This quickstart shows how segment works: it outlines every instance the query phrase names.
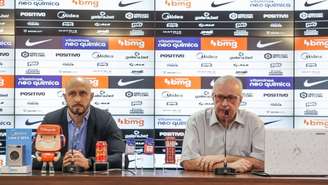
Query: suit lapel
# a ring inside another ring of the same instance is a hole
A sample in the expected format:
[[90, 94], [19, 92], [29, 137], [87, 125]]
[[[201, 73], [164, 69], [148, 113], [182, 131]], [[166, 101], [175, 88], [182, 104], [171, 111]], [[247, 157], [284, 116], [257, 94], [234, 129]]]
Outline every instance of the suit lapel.
[[65, 137], [66, 141], [64, 149], [64, 153], [66, 153], [68, 150], [68, 145], [70, 141], [69, 142], [68, 131], [68, 127], [67, 112], [67, 108], [68, 107], [64, 108], [62, 118], [61, 124], [63, 131], [63, 133], [66, 138]]
[[87, 128], [86, 143], [86, 156], [88, 156], [93, 155], [90, 153], [92, 148], [92, 144], [94, 139], [93, 137], [95, 137], [94, 134], [95, 128], [95, 124], [96, 118], [94, 117], [95, 115], [94, 111], [95, 111], [93, 107], [91, 105], [90, 108], [90, 112], [87, 124]]

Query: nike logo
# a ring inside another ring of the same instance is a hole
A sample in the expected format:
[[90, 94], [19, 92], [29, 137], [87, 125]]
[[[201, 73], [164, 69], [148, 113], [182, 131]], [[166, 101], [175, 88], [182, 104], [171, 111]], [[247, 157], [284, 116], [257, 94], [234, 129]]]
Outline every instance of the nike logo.
[[128, 6], [142, 2], [143, 1], [137, 1], [129, 3], [122, 3], [122, 1], [119, 2], [119, 7], [124, 7]]
[[265, 48], [269, 46], [275, 45], [282, 42], [281, 40], [279, 41], [272, 42], [266, 43], [262, 43], [262, 42], [260, 39], [257, 44], [257, 48]]
[[216, 4], [214, 0], [211, 4], [211, 7], [215, 8], [221, 6], [232, 3], [235, 1], [230, 1], [222, 3]]
[[275, 121], [264, 122], [264, 125], [268, 125], [274, 123], [281, 121], [279, 120], [273, 120]]
[[304, 87], [310, 87], [321, 84], [322, 83], [328, 82], [328, 78], [327, 80], [323, 80], [314, 82], [308, 82], [308, 80], [305, 80], [304, 83]]
[[144, 80], [145, 79], [141, 79], [129, 81], [123, 82], [121, 78], [118, 82], [118, 86], [122, 87], [136, 83]]
[[214, 87], [214, 84], [215, 80], [213, 80], [210, 82], [210, 86], [213, 87]]
[[327, 0], [323, 0], [319, 1], [316, 2], [310, 3], [309, 4], [307, 0], [304, 4], [305, 7], [309, 7], [315, 5], [326, 1]]
[[41, 44], [51, 41], [52, 39], [43, 40], [39, 41], [31, 42], [29, 38], [25, 43], [26, 46], [29, 47], [35, 46]]
[[42, 120], [38, 121], [31, 122], [27, 119], [25, 122], [25, 125], [29, 126], [32, 125], [37, 124], [42, 122]]

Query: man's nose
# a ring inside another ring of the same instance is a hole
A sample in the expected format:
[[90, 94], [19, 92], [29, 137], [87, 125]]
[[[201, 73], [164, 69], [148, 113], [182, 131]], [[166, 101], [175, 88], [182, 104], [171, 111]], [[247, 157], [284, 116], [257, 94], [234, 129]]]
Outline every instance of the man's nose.
[[74, 101], [79, 102], [81, 99], [82, 98], [78, 95], [77, 94], [74, 98]]
[[228, 101], [227, 98], [223, 98], [222, 103], [222, 105], [228, 105]]

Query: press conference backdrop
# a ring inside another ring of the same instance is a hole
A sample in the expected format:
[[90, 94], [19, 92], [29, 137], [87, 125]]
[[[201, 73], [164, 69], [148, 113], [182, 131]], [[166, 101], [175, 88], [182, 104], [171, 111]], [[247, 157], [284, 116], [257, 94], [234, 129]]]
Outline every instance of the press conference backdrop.
[[[328, 24], [328, 0], [254, 0], [86, 0], [0, 0], [0, 128], [37, 128], [44, 114], [64, 106], [65, 102], [62, 95], [64, 84], [73, 76], [84, 76], [92, 81], [95, 95], [92, 105], [110, 111], [126, 137], [136, 138], [138, 152], [142, 152], [144, 138], [155, 137], [156, 153], [155, 167], [161, 167], [164, 162], [164, 136], [175, 136], [177, 140], [177, 153], [181, 154], [181, 146], [187, 119], [193, 112], [212, 106], [211, 91], [214, 80], [219, 76], [231, 74], [241, 78], [245, 89], [241, 108], [250, 110], [261, 116], [266, 123], [266, 127], [327, 128], [328, 122], [327, 96], [328, 79], [327, 75]], [[5, 132], [0, 132], [0, 159], [4, 160], [5, 148]], [[144, 167], [153, 167], [151, 156], [145, 156]]]

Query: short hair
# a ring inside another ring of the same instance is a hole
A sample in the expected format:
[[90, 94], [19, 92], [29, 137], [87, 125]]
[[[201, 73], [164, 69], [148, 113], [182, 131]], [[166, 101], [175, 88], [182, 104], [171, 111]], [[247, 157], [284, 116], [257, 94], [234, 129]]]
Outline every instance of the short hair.
[[236, 76], [229, 75], [225, 75], [227, 76], [218, 77], [215, 81], [213, 87], [213, 92], [217, 86], [222, 85], [229, 81], [233, 81], [237, 83], [237, 84], [240, 88], [241, 92], [243, 90], [243, 86], [242, 81], [238, 78], [234, 77]]
[[85, 79], [81, 77], [74, 77], [70, 79], [67, 83], [64, 88], [65, 88], [65, 92], [68, 89], [70, 89], [78, 84], [80, 85], [81, 84], [87, 87], [88, 90], [91, 90], [92, 86], [89, 80]]

